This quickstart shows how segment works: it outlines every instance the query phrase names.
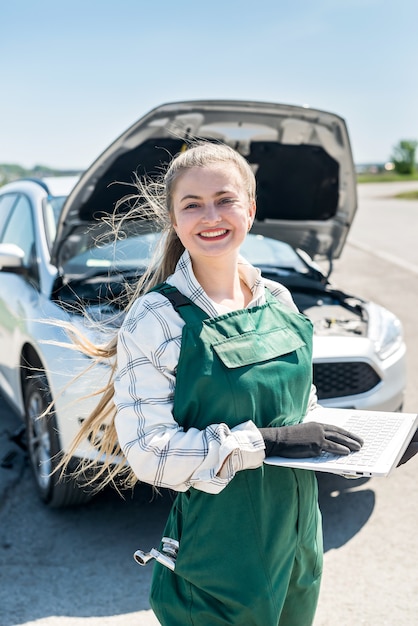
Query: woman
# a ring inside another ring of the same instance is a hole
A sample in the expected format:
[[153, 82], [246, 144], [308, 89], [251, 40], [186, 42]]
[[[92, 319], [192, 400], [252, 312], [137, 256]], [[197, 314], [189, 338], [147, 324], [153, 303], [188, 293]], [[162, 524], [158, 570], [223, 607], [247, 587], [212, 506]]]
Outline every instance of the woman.
[[[308, 319], [298, 313], [286, 288], [262, 278], [259, 271], [240, 258], [239, 249], [255, 217], [255, 179], [251, 168], [237, 152], [221, 144], [201, 143], [178, 155], [172, 162], [164, 178], [165, 208], [169, 221], [164, 259], [153, 275], [129, 309], [118, 337], [114, 401], [117, 412], [102, 444], [104, 450], [114, 450], [113, 425], [124, 457], [128, 460], [132, 479], [178, 491], [164, 534], [180, 542], [175, 571], [155, 563], [150, 602], [161, 624], [172, 626], [228, 624], [251, 626], [308, 626], [313, 621], [318, 595], [322, 562], [322, 537], [315, 473], [263, 465], [266, 455], [315, 456], [325, 449], [346, 454], [361, 447], [360, 439], [338, 428], [302, 423], [305, 413], [315, 407], [316, 398], [311, 379], [312, 327]], [[86, 422], [80, 437], [100, 426], [112, 395], [112, 388], [90, 421]]]

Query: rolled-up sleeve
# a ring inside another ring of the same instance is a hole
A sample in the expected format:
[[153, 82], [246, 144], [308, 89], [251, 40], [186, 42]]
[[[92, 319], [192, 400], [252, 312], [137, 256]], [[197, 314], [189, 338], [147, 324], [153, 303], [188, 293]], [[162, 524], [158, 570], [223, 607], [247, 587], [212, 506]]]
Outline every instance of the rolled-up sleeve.
[[183, 322], [166, 298], [157, 293], [151, 293], [139, 299], [130, 310], [119, 333], [117, 363], [117, 374], [115, 382], [115, 402], [117, 410], [115, 421], [119, 442], [131, 468], [139, 480], [160, 487], [183, 491], [191, 487], [210, 493], [218, 493], [231, 481], [237, 471], [260, 467], [265, 457], [263, 438], [253, 422], [249, 421], [230, 429], [222, 420], [202, 430], [191, 428], [185, 432], [174, 419], [172, 411], [176, 379], [176, 371], [180, 350]]

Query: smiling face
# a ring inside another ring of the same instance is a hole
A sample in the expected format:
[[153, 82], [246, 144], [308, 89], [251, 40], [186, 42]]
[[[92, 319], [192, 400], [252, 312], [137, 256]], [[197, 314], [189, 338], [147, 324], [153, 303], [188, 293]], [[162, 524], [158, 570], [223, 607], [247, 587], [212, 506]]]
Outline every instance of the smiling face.
[[242, 176], [235, 164], [222, 163], [201, 167], [192, 167], [180, 175], [175, 184], [172, 195], [172, 214], [173, 226], [180, 240], [189, 252], [192, 260], [215, 258], [237, 258], [239, 249], [254, 219], [255, 205], [248, 197]]

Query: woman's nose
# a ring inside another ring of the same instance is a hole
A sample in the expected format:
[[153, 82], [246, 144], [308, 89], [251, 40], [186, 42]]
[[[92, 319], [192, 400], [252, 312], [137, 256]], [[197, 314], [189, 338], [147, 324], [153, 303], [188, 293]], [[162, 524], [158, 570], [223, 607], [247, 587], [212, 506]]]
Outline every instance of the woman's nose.
[[204, 222], [206, 222], [211, 223], [220, 221], [222, 219], [220, 213], [218, 209], [214, 203], [209, 203], [205, 206], [202, 218]]

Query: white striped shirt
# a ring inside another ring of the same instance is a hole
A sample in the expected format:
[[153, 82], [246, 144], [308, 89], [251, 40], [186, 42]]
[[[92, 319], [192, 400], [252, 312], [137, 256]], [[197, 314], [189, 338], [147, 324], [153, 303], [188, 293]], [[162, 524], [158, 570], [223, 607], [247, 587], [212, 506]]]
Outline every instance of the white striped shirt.
[[[220, 492], [240, 470], [260, 467], [265, 457], [262, 435], [251, 420], [230, 429], [219, 415], [219, 422], [201, 430], [190, 428], [185, 432], [174, 419], [172, 413], [183, 321], [166, 297], [155, 291], [140, 297], [130, 309], [119, 332], [117, 361], [118, 369], [115, 384], [115, 402], [117, 409], [115, 423], [121, 447], [132, 469], [140, 481], [185, 492], [190, 486], [212, 494]], [[215, 317], [230, 310], [210, 300], [194, 276], [189, 255], [187, 250], [178, 262], [175, 273], [166, 280], [211, 316]], [[284, 286], [261, 277], [260, 271], [239, 258], [239, 275], [252, 290], [253, 298], [248, 307], [265, 304], [265, 284], [277, 299], [296, 310], [289, 292]], [[315, 405], [316, 397], [313, 388], [309, 406]]]

